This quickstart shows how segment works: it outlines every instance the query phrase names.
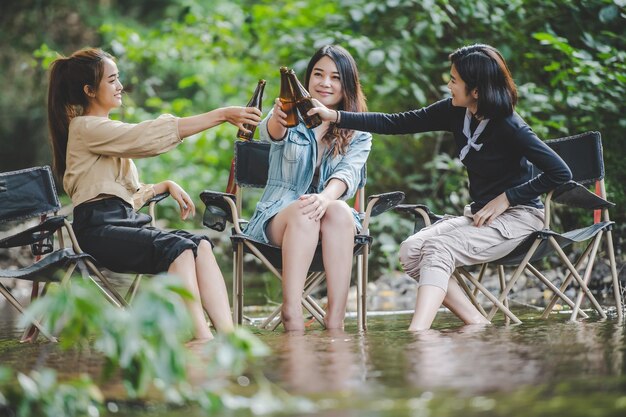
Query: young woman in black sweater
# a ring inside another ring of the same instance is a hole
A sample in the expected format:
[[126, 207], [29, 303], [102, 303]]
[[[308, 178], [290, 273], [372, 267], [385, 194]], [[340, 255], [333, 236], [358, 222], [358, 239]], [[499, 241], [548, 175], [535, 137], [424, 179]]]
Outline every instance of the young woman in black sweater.
[[[383, 134], [403, 134], [436, 131], [451, 131], [457, 146], [458, 155], [468, 172], [470, 196], [474, 202], [466, 206], [462, 216], [448, 218], [423, 229], [403, 242], [400, 251], [400, 259], [405, 271], [419, 282], [416, 306], [409, 330], [422, 330], [430, 328], [439, 307], [443, 304], [467, 324], [489, 323], [473, 305], [456, 282], [449, 279], [457, 266], [479, 264], [497, 259], [507, 254], [531, 232], [542, 228], [544, 215], [540, 195], [570, 180], [572, 174], [561, 158], [540, 140], [514, 109], [517, 102], [517, 90], [505, 61], [498, 50], [488, 45], [476, 44], [458, 49], [449, 56], [451, 64], [449, 87], [452, 97], [418, 110], [392, 114], [378, 113], [355, 113], [331, 110], [321, 106], [311, 109], [310, 114], [317, 113], [325, 120], [336, 122], [343, 128]], [[532, 177], [531, 163], [542, 170], [542, 174]]]

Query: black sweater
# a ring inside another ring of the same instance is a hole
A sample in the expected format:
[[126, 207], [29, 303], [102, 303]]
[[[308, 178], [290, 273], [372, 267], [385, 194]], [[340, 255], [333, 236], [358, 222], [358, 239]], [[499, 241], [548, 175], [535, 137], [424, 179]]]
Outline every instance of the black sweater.
[[[543, 208], [539, 196], [570, 180], [572, 176], [566, 164], [555, 152], [542, 142], [516, 112], [503, 119], [490, 120], [485, 129], [478, 138], [477, 143], [484, 144], [479, 152], [472, 148], [462, 162], [468, 170], [470, 196], [473, 200], [471, 207], [474, 214], [497, 196], [505, 192], [511, 206], [524, 205]], [[435, 131], [447, 131], [452, 133], [457, 147], [457, 156], [468, 141], [463, 132], [466, 108], [453, 106], [450, 99], [445, 99], [421, 109], [391, 114], [364, 112], [366, 113], [341, 112], [340, 126], [344, 128], [382, 134], [404, 134]], [[532, 178], [531, 163], [544, 172]]]

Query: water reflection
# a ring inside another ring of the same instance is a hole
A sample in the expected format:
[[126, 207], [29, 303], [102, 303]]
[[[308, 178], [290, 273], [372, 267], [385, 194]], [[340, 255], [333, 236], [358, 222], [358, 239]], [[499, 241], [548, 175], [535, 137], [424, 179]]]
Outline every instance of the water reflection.
[[[496, 392], [510, 392], [520, 388], [597, 376], [624, 376], [626, 344], [623, 325], [613, 322], [568, 322], [565, 317], [555, 316], [548, 321], [530, 320], [519, 326], [458, 326], [448, 323], [442, 329], [418, 333], [407, 332], [396, 323], [387, 329], [385, 325], [386, 318], [371, 320], [369, 332], [362, 334], [351, 332], [333, 335], [321, 331], [298, 335], [280, 333], [261, 336], [276, 353], [265, 362], [264, 368], [269, 377], [292, 392], [301, 394], [324, 393], [341, 396], [346, 394], [367, 396], [382, 389], [409, 390], [416, 395], [424, 392], [453, 390], [461, 395], [479, 395]], [[455, 324], [453, 317], [443, 319]]]
[[266, 368], [271, 377], [291, 391], [302, 393], [309, 393], [330, 392], [339, 393], [356, 389], [363, 384], [366, 373], [364, 357], [360, 348], [364, 336], [357, 334], [350, 334], [343, 331], [303, 333], [282, 333], [268, 341], [274, 352], [271, 360], [272, 366]]

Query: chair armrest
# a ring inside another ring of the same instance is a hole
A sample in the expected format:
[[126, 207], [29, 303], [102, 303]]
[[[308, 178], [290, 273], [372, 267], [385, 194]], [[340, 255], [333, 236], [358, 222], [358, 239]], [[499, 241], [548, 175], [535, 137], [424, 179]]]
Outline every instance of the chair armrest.
[[203, 217], [203, 224], [207, 227], [220, 232], [224, 230], [227, 222], [232, 222], [238, 234], [242, 232], [239, 230], [238, 218], [236, 206], [236, 196], [232, 194], [205, 190], [200, 193], [200, 199], [206, 206]]
[[35, 243], [47, 238], [53, 234], [59, 229], [63, 227], [66, 216], [54, 216], [47, 218], [39, 224], [13, 235], [0, 240], [0, 248], [7, 248], [25, 246]]
[[168, 192], [163, 192], [165, 193], [158, 194], [153, 197], [145, 202], [143, 206], [141, 208], [147, 207], [148, 206], [153, 203], [157, 204], [158, 203], [168, 197], [171, 194]]
[[375, 195], [368, 197], [368, 202], [363, 223], [363, 230], [368, 230], [370, 218], [377, 216], [395, 207], [403, 201], [405, 194], [399, 190], [391, 192]]
[[615, 204], [599, 196], [592, 192], [584, 186], [574, 181], [570, 181], [554, 189], [552, 196], [553, 201], [575, 208], [580, 208], [593, 210], [598, 209], [610, 208], [615, 206]]
[[428, 226], [444, 218], [442, 217], [444, 216], [433, 213], [428, 206], [420, 204], [403, 204], [397, 206], [395, 210], [403, 214], [408, 214], [413, 216], [415, 221], [414, 228], [414, 233], [415, 233], [424, 227]]
[[374, 217], [379, 215], [389, 210], [394, 208], [404, 200], [405, 194], [400, 191], [395, 191], [386, 193], [375, 195], [368, 197], [368, 209], [371, 202], [373, 202], [370, 213], [370, 217]]

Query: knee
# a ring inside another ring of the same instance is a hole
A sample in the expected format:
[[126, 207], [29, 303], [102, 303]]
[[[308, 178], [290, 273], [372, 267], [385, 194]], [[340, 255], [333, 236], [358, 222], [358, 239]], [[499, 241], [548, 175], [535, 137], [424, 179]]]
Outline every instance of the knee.
[[423, 242], [421, 239], [408, 239], [401, 243], [399, 254], [399, 259], [401, 263], [405, 269], [410, 265], [420, 258], [422, 252], [422, 248]]
[[187, 263], [194, 262], [195, 262], [195, 258], [194, 253], [192, 249], [186, 249], [177, 256], [173, 262], [173, 264]]
[[287, 223], [290, 228], [294, 228], [304, 233], [311, 233], [317, 235], [320, 226], [319, 223], [314, 220], [309, 218], [309, 215], [304, 215], [299, 211], [293, 211], [290, 215], [288, 219]]
[[212, 246], [209, 242], [205, 240], [201, 240], [199, 244], [198, 245], [198, 253], [204, 255], [211, 255], [213, 254], [213, 250]]
[[354, 228], [354, 222], [352, 213], [350, 207], [344, 201], [336, 200], [329, 203], [325, 213], [321, 220], [321, 226], [322, 230], [332, 228], [330, 231], [334, 231], [342, 229], [353, 230]]

